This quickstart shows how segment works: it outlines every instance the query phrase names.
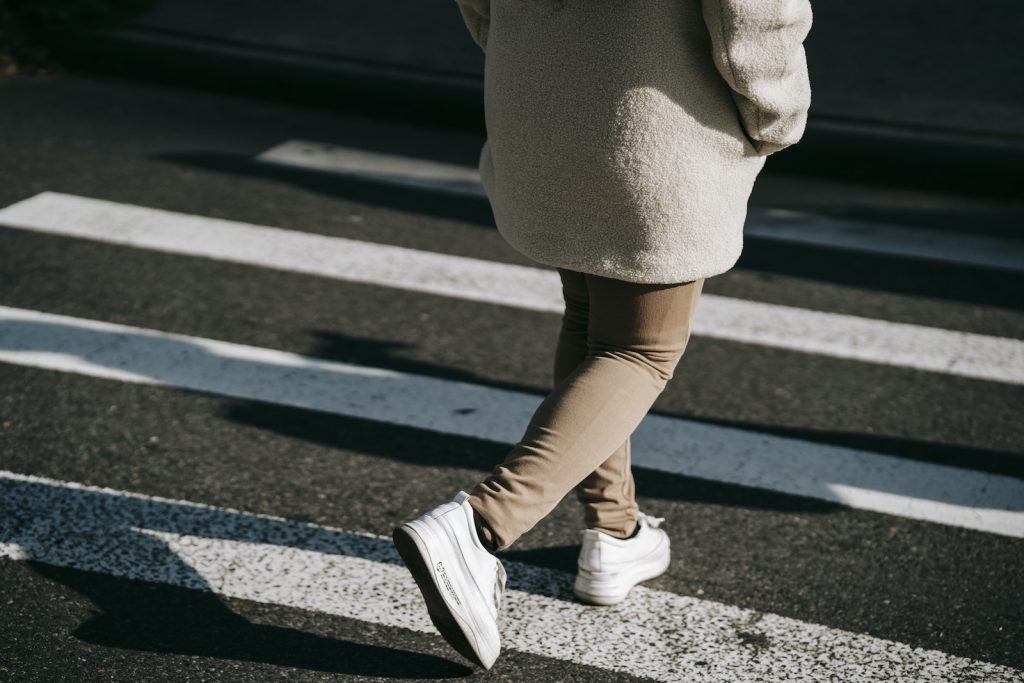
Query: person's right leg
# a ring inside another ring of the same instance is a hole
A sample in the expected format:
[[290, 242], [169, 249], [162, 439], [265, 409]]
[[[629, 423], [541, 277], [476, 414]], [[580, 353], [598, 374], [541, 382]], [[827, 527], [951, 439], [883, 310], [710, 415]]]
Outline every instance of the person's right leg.
[[540, 403], [522, 438], [490, 475], [473, 488], [468, 501], [482, 520], [481, 531], [494, 550], [504, 550], [551, 511], [564, 496], [598, 468], [619, 445], [635, 430], [671, 377], [688, 341], [692, 319], [704, 280], [673, 284], [641, 284], [586, 274], [589, 295], [590, 343], [587, 357]]
[[[639, 511], [635, 498], [635, 485], [631, 469], [630, 436], [574, 489], [577, 500], [582, 504], [585, 528], [598, 530], [617, 538], [627, 538], [636, 529]], [[565, 307], [554, 356], [553, 379], [556, 387], [586, 359], [589, 352], [590, 318], [589, 311], [589, 295], [586, 276], [582, 272], [558, 268]]]
[[[490, 668], [501, 649], [497, 618], [507, 578], [502, 563], [493, 553], [506, 548], [544, 517], [570, 491], [603, 463], [637, 426], [672, 375], [689, 337], [691, 320], [703, 281], [668, 285], [642, 285], [587, 275], [589, 344], [587, 357], [553, 389], [534, 413], [523, 438], [497, 468], [469, 494], [461, 490], [454, 499], [396, 527], [392, 533], [395, 546], [422, 593], [430, 618], [447, 642], [481, 666]], [[596, 604], [615, 604], [638, 581], [655, 576], [667, 566], [667, 537], [645, 536], [643, 516], [637, 542], [646, 538], [658, 542], [663, 551], [658, 555], [656, 546], [628, 570], [619, 571], [615, 556], [607, 568], [605, 548], [594, 554], [600, 561], [581, 564], [574, 588], [575, 595]], [[628, 543], [588, 529], [583, 532], [610, 544]]]

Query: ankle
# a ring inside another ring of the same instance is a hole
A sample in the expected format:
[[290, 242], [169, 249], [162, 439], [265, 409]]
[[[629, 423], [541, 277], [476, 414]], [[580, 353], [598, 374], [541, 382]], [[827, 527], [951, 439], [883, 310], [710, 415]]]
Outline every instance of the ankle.
[[622, 540], [628, 540], [637, 536], [641, 527], [638, 519], [629, 533], [624, 535], [619, 529], [611, 530], [595, 527], [590, 527], [615, 538]]
[[495, 535], [487, 523], [478, 512], [474, 508], [473, 513], [474, 526], [478, 537], [485, 549], [493, 555], [496, 551], [497, 545]]

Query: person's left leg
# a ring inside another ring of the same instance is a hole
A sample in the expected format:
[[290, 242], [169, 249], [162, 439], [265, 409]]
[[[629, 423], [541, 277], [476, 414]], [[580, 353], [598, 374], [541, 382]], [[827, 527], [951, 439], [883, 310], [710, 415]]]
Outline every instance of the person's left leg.
[[[635, 498], [635, 484], [631, 468], [630, 438], [628, 436], [618, 448], [574, 489], [577, 500], [582, 504], [585, 528], [598, 530], [618, 538], [627, 538], [636, 528], [639, 510]], [[565, 307], [554, 356], [553, 378], [555, 387], [578, 367], [588, 355], [589, 317], [589, 296], [584, 273], [559, 268]]]
[[522, 438], [501, 463], [469, 492], [468, 504], [474, 509], [478, 533], [492, 551], [504, 551], [555, 507], [559, 501], [598, 468], [639, 424], [670, 378], [689, 338], [690, 326], [703, 280], [671, 284], [640, 284], [587, 274], [587, 286], [590, 297], [588, 357], [539, 404]]

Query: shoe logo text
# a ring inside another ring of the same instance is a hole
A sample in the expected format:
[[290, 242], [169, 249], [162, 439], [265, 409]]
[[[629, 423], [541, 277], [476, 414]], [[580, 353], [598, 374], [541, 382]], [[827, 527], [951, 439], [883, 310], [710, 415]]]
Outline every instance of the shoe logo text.
[[436, 570], [449, 593], [458, 605], [461, 606], [461, 602], [450, 580], [444, 567], [443, 562], [439, 561], [436, 565]]

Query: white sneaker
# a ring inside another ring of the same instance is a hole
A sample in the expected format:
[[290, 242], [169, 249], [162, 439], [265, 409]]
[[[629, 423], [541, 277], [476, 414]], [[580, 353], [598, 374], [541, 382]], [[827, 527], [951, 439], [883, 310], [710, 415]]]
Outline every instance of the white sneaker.
[[640, 511], [638, 518], [639, 528], [635, 536], [624, 540], [593, 529], [583, 531], [582, 547], [578, 561], [578, 571], [574, 585], [574, 594], [584, 602], [596, 605], [612, 605], [623, 601], [632, 587], [638, 583], [660, 575], [667, 569], [670, 559], [670, 542], [665, 530], [658, 528], [665, 518], [649, 516]]
[[500, 640], [497, 622], [497, 614], [506, 583], [506, 573], [502, 562], [485, 548], [478, 537], [468, 494], [461, 490], [451, 502], [444, 503], [414, 520], [403, 523], [393, 530], [394, 543], [405, 564], [412, 574], [424, 598], [431, 620], [445, 640], [463, 656], [486, 669], [491, 668], [500, 651]]

